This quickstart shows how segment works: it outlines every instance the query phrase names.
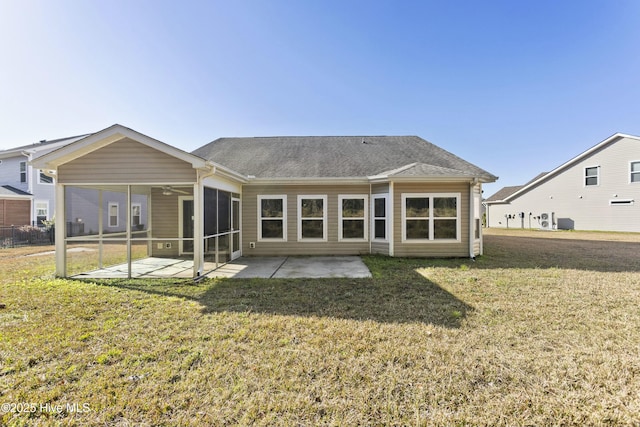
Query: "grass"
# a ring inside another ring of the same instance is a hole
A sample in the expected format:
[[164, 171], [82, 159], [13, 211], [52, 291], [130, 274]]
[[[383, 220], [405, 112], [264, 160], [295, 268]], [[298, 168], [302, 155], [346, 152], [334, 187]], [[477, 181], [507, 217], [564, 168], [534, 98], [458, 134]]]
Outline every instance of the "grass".
[[21, 413], [0, 411], [1, 425], [415, 425], [637, 425], [640, 421], [640, 264], [637, 257], [639, 235], [627, 234], [487, 230], [484, 255], [475, 262], [466, 259], [430, 260], [365, 257], [374, 277], [370, 279], [261, 280], [211, 280], [198, 283], [176, 280], [116, 280], [95, 282], [53, 279], [53, 256], [27, 257], [28, 248], [0, 251], [0, 301], [8, 306], [0, 312], [0, 403], [33, 403], [45, 409]]

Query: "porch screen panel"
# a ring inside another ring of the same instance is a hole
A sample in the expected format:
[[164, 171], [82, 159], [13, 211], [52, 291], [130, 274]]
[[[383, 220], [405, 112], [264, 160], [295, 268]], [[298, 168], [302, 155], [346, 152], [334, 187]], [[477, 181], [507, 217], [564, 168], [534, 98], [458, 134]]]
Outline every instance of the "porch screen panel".
[[217, 222], [218, 214], [217, 202], [218, 198], [218, 192], [216, 189], [205, 187], [204, 190], [204, 235], [209, 236], [217, 234], [218, 230]]
[[231, 195], [229, 192], [218, 190], [218, 208], [217, 212], [218, 218], [218, 233], [225, 233], [231, 231]]

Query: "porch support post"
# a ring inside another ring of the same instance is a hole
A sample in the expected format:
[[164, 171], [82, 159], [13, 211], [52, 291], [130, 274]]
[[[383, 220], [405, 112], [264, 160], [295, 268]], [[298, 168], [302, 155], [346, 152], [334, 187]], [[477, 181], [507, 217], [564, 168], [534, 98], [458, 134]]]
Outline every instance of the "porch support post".
[[193, 224], [194, 228], [193, 233], [193, 274], [194, 278], [201, 276], [203, 274], [204, 264], [204, 224], [203, 220], [204, 216], [204, 188], [199, 179], [194, 185], [193, 190], [194, 219]]
[[132, 277], [132, 255], [131, 240], [132, 236], [131, 229], [131, 185], [127, 185], [127, 191], [126, 214], [126, 249], [127, 253], [128, 273], [128, 278], [131, 279]]
[[65, 190], [64, 185], [56, 182], [55, 187], [55, 242], [56, 264], [56, 276], [61, 277], [66, 277], [66, 216], [65, 207], [66, 203], [65, 198]]
[[470, 183], [469, 188], [469, 231], [468, 236], [469, 242], [469, 257], [473, 259], [475, 256], [474, 252], [475, 230], [475, 209], [474, 205], [475, 197], [475, 180]]

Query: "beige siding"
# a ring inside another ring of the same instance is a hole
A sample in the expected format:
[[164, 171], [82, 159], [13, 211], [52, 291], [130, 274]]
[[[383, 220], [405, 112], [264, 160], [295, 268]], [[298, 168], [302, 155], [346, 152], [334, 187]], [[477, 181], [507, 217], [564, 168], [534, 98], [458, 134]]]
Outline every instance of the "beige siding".
[[31, 202], [28, 200], [0, 200], [0, 226], [9, 226], [13, 225], [17, 226], [28, 225], [31, 223], [30, 216]]
[[[538, 228], [539, 224], [535, 217], [544, 212], [554, 212], [558, 228], [572, 228], [580, 230], [627, 231], [640, 232], [640, 183], [630, 183], [630, 161], [640, 161], [640, 140], [622, 138], [601, 149], [513, 200], [510, 204], [490, 205], [487, 214], [490, 227], [507, 227], [506, 215], [516, 215], [520, 212], [525, 212], [524, 228], [528, 228], [531, 217], [531, 228]], [[585, 167], [599, 166], [599, 186], [584, 186]], [[610, 199], [633, 199], [635, 204], [628, 206], [610, 206]], [[524, 225], [518, 219], [509, 221], [509, 228], [519, 228]]]
[[[462, 257], [469, 256], [469, 183], [456, 184], [436, 183], [394, 183], [394, 199], [393, 203], [394, 215], [393, 231], [394, 235], [394, 256], [405, 257]], [[432, 242], [424, 243], [407, 243], [402, 241], [402, 217], [401, 206], [403, 193], [460, 193], [461, 237], [459, 242], [451, 243]]]
[[[320, 186], [307, 185], [303, 186], [266, 186], [244, 185], [242, 199], [242, 215], [243, 221], [242, 236], [243, 256], [295, 255], [346, 255], [363, 254], [369, 252], [369, 242], [338, 241], [338, 195], [345, 194], [369, 194], [369, 184], [346, 186], [342, 185]], [[328, 210], [327, 215], [327, 242], [298, 242], [298, 232], [297, 201], [298, 195], [327, 195]], [[258, 195], [287, 195], [287, 242], [272, 242], [258, 241], [257, 215], [258, 209], [257, 203]], [[249, 249], [250, 242], [255, 242], [255, 248]], [[369, 220], [365, 227], [369, 227]], [[366, 210], [370, 209], [367, 203]]]
[[129, 139], [124, 139], [97, 150], [63, 165], [58, 168], [58, 179], [60, 183], [158, 183], [162, 182], [171, 183], [194, 183], [196, 179], [196, 172], [190, 164], [167, 154]]
[[388, 255], [389, 255], [389, 243], [387, 242], [383, 242], [374, 241], [371, 245], [371, 253], [375, 254]]
[[178, 256], [179, 250], [178, 242], [175, 240], [169, 240], [169, 238], [177, 239], [179, 235], [179, 196], [187, 196], [182, 194], [175, 194], [168, 196], [163, 195], [161, 188], [153, 188], [151, 195], [151, 204], [152, 238], [167, 238], [168, 240], [162, 243], [170, 242], [172, 247], [169, 249], [158, 249], [157, 246], [158, 241], [154, 241], [152, 248], [152, 255], [161, 257]]

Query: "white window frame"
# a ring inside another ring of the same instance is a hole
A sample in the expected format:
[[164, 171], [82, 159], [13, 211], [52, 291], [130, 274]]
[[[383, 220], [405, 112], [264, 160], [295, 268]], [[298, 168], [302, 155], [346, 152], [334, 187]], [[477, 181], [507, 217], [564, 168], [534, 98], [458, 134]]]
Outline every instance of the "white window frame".
[[[368, 227], [369, 229], [368, 217], [369, 203], [367, 194], [346, 194], [344, 195], [338, 195], [338, 216], [339, 220], [338, 227], [338, 241], [368, 241]], [[364, 217], [343, 217], [343, 200], [349, 200], [352, 199], [358, 199], [363, 200], [363, 205]], [[348, 238], [343, 236], [343, 220], [360, 220], [363, 224], [363, 237], [353, 238]]]
[[45, 210], [46, 208], [45, 220], [49, 220], [50, 219], [49, 214], [49, 201], [47, 200], [36, 200], [34, 201], [35, 221], [37, 226], [38, 224], [38, 213], [38, 209], [39, 211], [38, 205], [41, 204], [46, 206]]
[[[38, 184], [45, 185], [54, 185], [54, 178], [46, 175], [44, 170], [38, 169]], [[51, 179], [51, 182], [44, 182], [42, 179], [43, 175], [47, 177], [49, 179]]]
[[[258, 195], [257, 212], [257, 217], [258, 241], [270, 241], [287, 242], [287, 195]], [[262, 220], [282, 220], [283, 226], [283, 234], [282, 238], [262, 238]], [[268, 217], [262, 217], [262, 200], [271, 200], [273, 199], [282, 200], [283, 208], [283, 214], [282, 218]]]
[[[137, 225], [135, 224], [134, 223], [134, 217], [138, 216], [139, 220], [138, 221], [138, 225], [143, 224], [142, 221], [142, 204], [140, 203], [132, 203], [131, 206], [131, 226], [133, 227]], [[137, 215], [134, 215], [134, 211], [137, 206], [139, 214]]]
[[[370, 225], [372, 241], [381, 242], [389, 242], [389, 193], [384, 193], [382, 194], [372, 194], [371, 207], [370, 206], [371, 218], [371, 223]], [[376, 220], [385, 220], [385, 238], [383, 239], [376, 237], [376, 229], [375, 224]], [[385, 217], [375, 217], [375, 202], [379, 199], [383, 199], [385, 206]]]
[[[596, 165], [592, 166], [585, 166], [583, 170], [583, 186], [586, 187], [598, 187], [600, 184], [600, 166], [594, 166]], [[587, 184], [587, 180], [588, 178], [592, 178], [595, 176], [591, 175], [587, 175], [587, 170], [589, 169], [593, 169], [595, 168], [596, 169], [596, 173], [595, 177], [597, 182], [595, 183], [597, 184]]]
[[[298, 241], [303, 242], [327, 242], [327, 216], [328, 212], [327, 195], [324, 195], [298, 195], [297, 200], [297, 233]], [[302, 220], [319, 220], [319, 217], [302, 217], [302, 209], [301, 202], [305, 199], [319, 199], [323, 200], [323, 214], [322, 218], [323, 224], [323, 238], [303, 238], [302, 233]]]
[[[402, 222], [401, 226], [402, 230], [402, 243], [406, 243], [410, 244], [417, 243], [449, 243], [461, 241], [461, 193], [401, 193], [401, 214]], [[429, 198], [429, 213], [428, 217], [415, 218], [411, 217], [407, 218], [406, 213], [406, 198]], [[407, 219], [419, 219], [428, 221], [429, 235], [429, 239], [406, 239], [406, 223]], [[456, 198], [456, 217], [434, 217], [433, 198]], [[435, 220], [444, 220], [447, 219], [456, 219], [456, 239], [436, 239], [434, 234], [434, 224]]]
[[[110, 228], [115, 228], [119, 226], [119, 203], [117, 202], [109, 202], [108, 204], [107, 219], [107, 226]], [[112, 225], [111, 220], [112, 216], [111, 214], [111, 210], [112, 206], [116, 208], [116, 216], [115, 214], [116, 221], [115, 225]]]
[[[19, 163], [19, 182], [22, 183], [27, 183], [28, 181], [28, 172], [27, 163], [26, 161], [22, 161], [20, 162]], [[24, 166], [24, 171], [23, 169]], [[24, 176], [24, 181], [23, 179]]]
[[629, 161], [629, 183], [632, 184], [640, 184], [640, 180], [634, 182], [632, 179], [632, 178], [634, 174], [638, 174], [640, 177], [640, 171], [633, 171], [632, 166], [633, 168], [633, 164], [638, 163], [640, 166], [640, 160]]

